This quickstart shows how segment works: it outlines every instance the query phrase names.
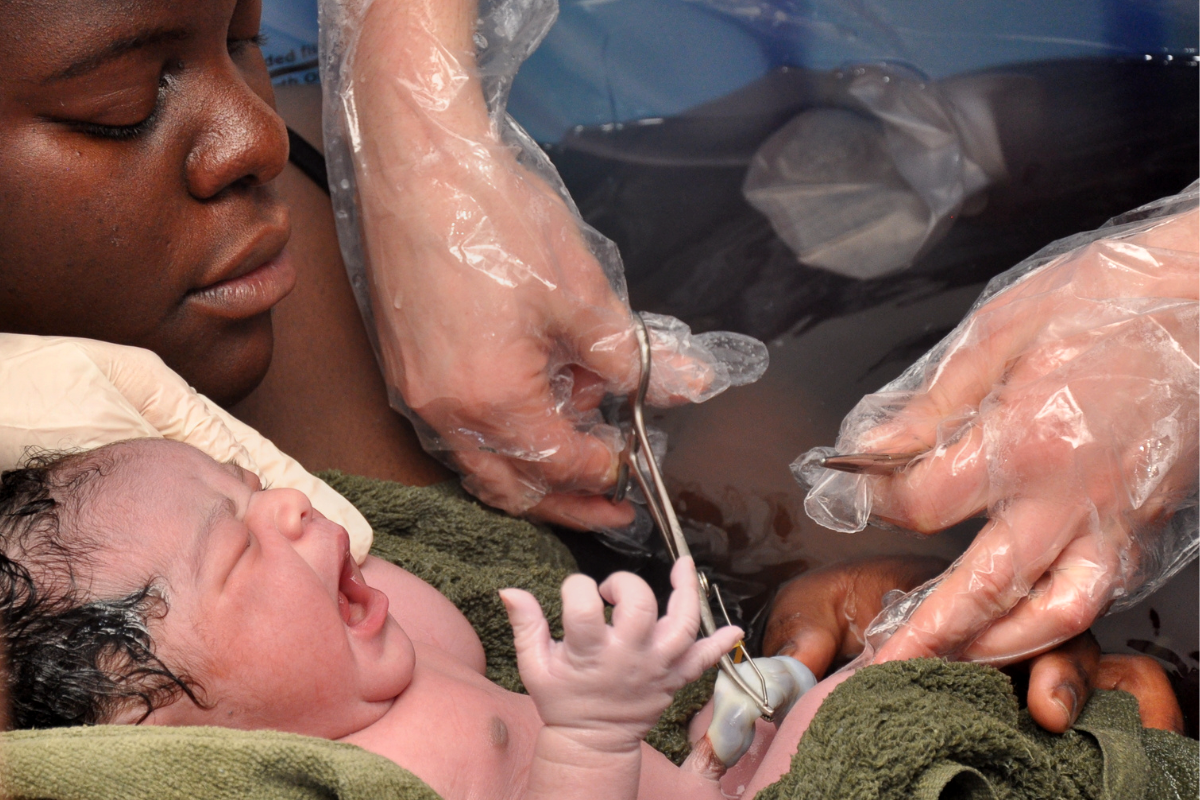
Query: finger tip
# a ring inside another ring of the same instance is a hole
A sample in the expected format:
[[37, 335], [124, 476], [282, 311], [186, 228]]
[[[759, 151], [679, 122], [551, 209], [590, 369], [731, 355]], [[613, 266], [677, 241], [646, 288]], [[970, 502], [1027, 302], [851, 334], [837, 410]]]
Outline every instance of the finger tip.
[[1070, 726], [1070, 711], [1059, 701], [1055, 700], [1051, 702], [1052, 710], [1044, 710], [1039, 714], [1031, 713], [1040, 727], [1052, 734], [1061, 734], [1066, 732]]
[[529, 512], [531, 517], [577, 530], [606, 531], [620, 531], [635, 522], [636, 512], [628, 500], [613, 504], [609, 498], [600, 496], [583, 496], [564, 494], [551, 494]]
[[722, 652], [726, 652], [736, 647], [738, 643], [744, 639], [744, 632], [739, 626], [725, 626], [716, 633], [713, 638], [722, 646]]
[[897, 660], [904, 660], [902, 655], [898, 655], [888, 651], [886, 649], [876, 652], [871, 658], [870, 663], [873, 665], [885, 664]]
[[[633, 504], [630, 500], [626, 499], [616, 503], [611, 503], [611, 508], [615, 518], [618, 511], [620, 515], [619, 518], [624, 525], [632, 524], [636, 518], [636, 511]], [[614, 473], [613, 482], [615, 485], [616, 476]]]
[[510, 618], [515, 614], [520, 613], [524, 605], [521, 590], [513, 588], [507, 588], [497, 591], [501, 602]]
[[589, 595], [600, 592], [603, 586], [607, 586], [612, 577], [606, 578], [603, 584], [598, 585], [596, 581], [591, 577], [583, 573], [573, 573], [564, 580], [562, 586], [562, 593], [564, 597], [569, 593], [581, 593]]
[[1060, 734], [1068, 730], [1073, 724], [1078, 712], [1078, 706], [1075, 690], [1063, 684], [1051, 690], [1039, 689], [1031, 684], [1027, 699], [1028, 711], [1039, 727], [1051, 733]]

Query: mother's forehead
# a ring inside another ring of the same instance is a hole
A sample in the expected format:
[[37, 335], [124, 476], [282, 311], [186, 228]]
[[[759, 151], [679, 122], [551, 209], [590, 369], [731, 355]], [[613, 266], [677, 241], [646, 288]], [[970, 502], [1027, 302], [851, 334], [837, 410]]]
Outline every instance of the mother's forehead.
[[9, 69], [11, 78], [27, 71], [56, 73], [72, 65], [83, 65], [119, 50], [135, 48], [164, 35], [186, 38], [205, 25], [224, 20], [234, 5], [234, 0], [4, 0], [0, 6], [0, 57]]

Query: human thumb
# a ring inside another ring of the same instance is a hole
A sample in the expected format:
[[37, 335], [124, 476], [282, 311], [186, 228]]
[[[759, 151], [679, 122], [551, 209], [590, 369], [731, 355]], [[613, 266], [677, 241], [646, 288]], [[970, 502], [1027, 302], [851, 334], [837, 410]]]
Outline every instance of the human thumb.
[[[729, 388], [754, 382], [760, 378], [768, 366], [769, 356], [765, 344], [751, 337], [731, 332], [712, 332], [694, 335], [684, 322], [669, 316], [643, 312], [639, 314], [645, 324], [651, 351], [651, 373], [648, 402], [652, 406], [666, 407], [688, 402], [699, 403], [712, 398]], [[617, 391], [633, 392], [641, 371], [637, 332], [631, 328], [597, 337], [586, 349], [583, 358], [585, 366], [608, 380]]]

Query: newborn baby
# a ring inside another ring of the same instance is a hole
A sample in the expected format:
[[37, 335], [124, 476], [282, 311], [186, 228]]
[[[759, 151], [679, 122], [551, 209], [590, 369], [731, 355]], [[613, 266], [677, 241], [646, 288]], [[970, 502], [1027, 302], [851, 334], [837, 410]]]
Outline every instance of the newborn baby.
[[[120, 443], [6, 475], [0, 494], [0, 592], [5, 598], [18, 724], [67, 724], [71, 721], [275, 729], [355, 743], [412, 771], [445, 798], [722, 798], [721, 785], [704, 768], [677, 767], [641, 741], [678, 689], [713, 664], [741, 635], [732, 627], [697, 642], [699, 597], [689, 560], [675, 566], [667, 615], [659, 620], [652, 590], [633, 574], [617, 573], [600, 586], [578, 574], [563, 583], [563, 642], [554, 642], [535, 598], [519, 589], [501, 592], [514, 629], [520, 673], [531, 695], [510, 693], [485, 679], [482, 644], [462, 614], [431, 586], [394, 565], [369, 557], [360, 570], [350, 555], [346, 531], [315, 512], [305, 495], [292, 489], [264, 489], [255, 475], [172, 441], [144, 439]], [[764, 724], [754, 748], [727, 777], [725, 786], [749, 796], [782, 774], [822, 690], [807, 695], [778, 731]], [[80, 624], [91, 625], [91, 645], [53, 651], [57, 630], [79, 636]], [[614, 604], [611, 626], [605, 622], [603, 598]]]

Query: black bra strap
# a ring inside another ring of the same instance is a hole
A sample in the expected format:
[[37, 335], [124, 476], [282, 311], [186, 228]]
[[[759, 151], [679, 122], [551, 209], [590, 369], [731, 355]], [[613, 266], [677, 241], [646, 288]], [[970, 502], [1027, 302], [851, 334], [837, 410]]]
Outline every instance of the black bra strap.
[[326, 164], [323, 154], [288, 126], [287, 131], [290, 146], [289, 161], [293, 164], [328, 195], [329, 191]]

